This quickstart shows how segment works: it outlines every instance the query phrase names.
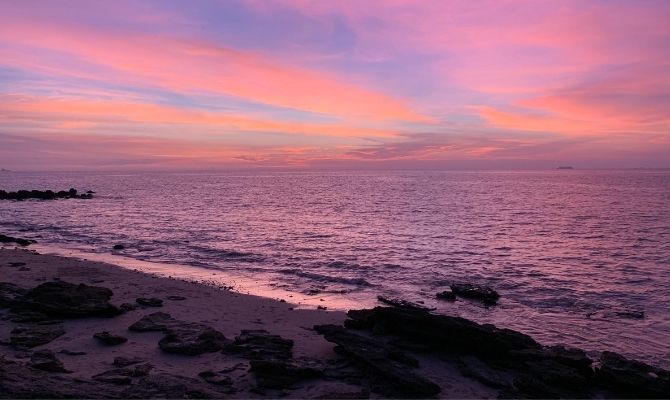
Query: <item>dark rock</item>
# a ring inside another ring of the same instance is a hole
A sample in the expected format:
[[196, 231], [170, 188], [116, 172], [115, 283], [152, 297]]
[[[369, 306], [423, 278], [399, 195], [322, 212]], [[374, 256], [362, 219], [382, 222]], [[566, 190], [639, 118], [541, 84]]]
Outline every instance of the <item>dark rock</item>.
[[225, 352], [239, 354], [246, 358], [254, 360], [284, 360], [292, 358], [292, 348], [294, 344], [292, 340], [283, 338], [280, 336], [271, 334], [264, 330], [242, 330], [240, 335], [235, 338], [234, 342], [226, 345]]
[[472, 356], [463, 356], [459, 358], [459, 366], [461, 373], [465, 376], [470, 377], [488, 386], [496, 388], [511, 387], [512, 382], [512, 378], [511, 376], [491, 367], [477, 358]]
[[60, 325], [26, 325], [14, 328], [10, 334], [10, 342], [12, 346], [19, 347], [24, 347], [31, 348], [48, 343], [61, 336], [66, 332]]
[[65, 349], [63, 349], [59, 351], [59, 353], [70, 356], [80, 356], [87, 355], [87, 353], [82, 351], [73, 351]]
[[567, 348], [563, 346], [551, 346], [553, 347], [532, 348], [510, 351], [509, 355], [512, 366], [519, 367], [519, 361], [528, 362], [549, 360], [574, 368], [582, 375], [590, 378], [593, 374], [592, 361], [583, 350], [571, 348]]
[[63, 364], [55, 355], [52, 350], [45, 350], [34, 352], [31, 356], [30, 363], [30, 367], [41, 370], [51, 372], [71, 372], [64, 368]]
[[179, 323], [180, 322], [172, 318], [169, 314], [162, 312], [156, 312], [151, 314], [146, 315], [136, 322], [129, 327], [128, 329], [132, 331], [142, 332], [153, 331], [159, 331], [163, 332], [167, 331], [169, 327]]
[[21, 301], [14, 306], [15, 309], [37, 311], [47, 315], [67, 318], [90, 317], [110, 317], [120, 314], [120, 310], [108, 302], [114, 293], [107, 288], [82, 284], [75, 284], [59, 281], [44, 283], [28, 291]]
[[313, 398], [316, 399], [326, 400], [330, 400], [359, 399], [369, 399], [370, 395], [369, 391], [365, 390], [354, 392], [331, 392], [320, 395]]
[[436, 298], [443, 300], [456, 300], [456, 296], [454, 292], [450, 291], [443, 291], [436, 294]]
[[67, 198], [89, 199], [92, 198], [92, 193], [87, 193], [78, 195], [76, 189], [71, 188], [67, 191], [62, 190], [57, 192], [50, 190], [41, 191], [39, 190], [20, 190], [16, 192], [7, 192], [3, 190], [0, 190], [0, 200], [15, 200], [20, 201], [29, 199], [46, 200], [51, 200]]
[[126, 357], [116, 357], [113, 362], [113, 365], [120, 368], [144, 362], [145, 361], [141, 358], [134, 357], [130, 358]]
[[177, 326], [173, 326], [168, 329], [164, 338], [159, 341], [159, 346], [164, 352], [188, 355], [196, 355], [219, 351], [223, 349], [227, 343], [225, 336], [220, 332], [206, 325], [195, 323], [184, 323]]
[[181, 296], [177, 295], [171, 295], [166, 297], [168, 298], [166, 299], [173, 301], [179, 301], [186, 300], [186, 297]]
[[15, 267], [13, 268], [20, 267], [27, 265], [25, 262], [11, 262], [9, 263], [10, 267]]
[[429, 311], [432, 310], [428, 308], [419, 304], [404, 300], [400, 299], [395, 299], [387, 298], [383, 296], [377, 296], [378, 301], [382, 303], [390, 305], [394, 307], [402, 308], [420, 310]]
[[127, 342], [128, 339], [122, 336], [112, 334], [106, 331], [94, 333], [93, 337], [102, 343], [106, 345], [118, 345]]
[[318, 364], [313, 363], [297, 364], [293, 362], [285, 360], [252, 360], [250, 363], [251, 367], [250, 370], [254, 373], [257, 382], [260, 387], [275, 389], [284, 389], [297, 382], [310, 379], [314, 379], [323, 376], [323, 368]]
[[144, 364], [135, 365], [135, 366], [132, 370], [132, 376], [135, 377], [142, 377], [148, 375], [149, 373], [154, 367], [152, 364], [148, 363], [142, 363]]
[[12, 283], [6, 282], [0, 282], [0, 308], [5, 308], [13, 306], [17, 301], [20, 301], [27, 291], [27, 290], [20, 287]]
[[[343, 327], [334, 325], [320, 325], [313, 328], [329, 341], [338, 344], [334, 350], [359, 364], [367, 372], [372, 384], [372, 390], [388, 396], [417, 397], [423, 398], [435, 395], [441, 391], [440, 387], [429, 380], [414, 373], [409, 367], [417, 365], [415, 360], [394, 348], [377, 339], [372, 339], [349, 331]], [[402, 311], [407, 309], [395, 308]]]
[[207, 382], [216, 385], [232, 385], [233, 383], [232, 379], [229, 377], [220, 373], [212, 371], [204, 371], [198, 374], [198, 375]]
[[634, 360], [630, 360], [614, 352], [603, 352], [600, 358], [600, 366], [596, 370], [596, 378], [610, 393], [611, 397], [628, 398], [670, 398], [670, 371], [665, 370], [648, 365]]
[[96, 375], [91, 378], [97, 381], [121, 385], [129, 385], [132, 381], [132, 377], [133, 371], [129, 369], [120, 368], [118, 369], [112, 369]]
[[37, 243], [35, 241], [26, 239], [13, 237], [0, 234], [0, 243], [15, 243], [21, 246], [27, 246], [33, 243]]
[[163, 303], [164, 302], [160, 299], [156, 298], [137, 298], [136, 301], [139, 305], [147, 307], [162, 307]]
[[125, 246], [121, 244], [116, 244], [113, 246], [113, 250], [121, 250], [125, 249]]
[[455, 295], [467, 298], [471, 298], [480, 300], [486, 304], [496, 304], [500, 296], [496, 291], [491, 288], [487, 286], [483, 286], [466, 283], [462, 283], [458, 284], [454, 284], [450, 285], [451, 290]]
[[122, 303], [119, 307], [120, 310], [125, 313], [125, 312], [129, 312], [134, 310], [138, 308], [139, 307], [135, 304], [127, 303]]

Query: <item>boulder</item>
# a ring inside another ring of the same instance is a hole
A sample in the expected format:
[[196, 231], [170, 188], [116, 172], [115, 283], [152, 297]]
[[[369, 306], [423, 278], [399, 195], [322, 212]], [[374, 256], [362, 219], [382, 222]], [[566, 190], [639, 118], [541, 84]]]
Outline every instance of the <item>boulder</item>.
[[167, 331], [169, 327], [179, 323], [179, 321], [173, 318], [169, 314], [162, 312], [156, 312], [151, 314], [146, 315], [136, 322], [131, 325], [128, 329], [132, 331], [142, 332], [153, 331], [159, 331], [163, 332]]
[[42, 345], [48, 343], [65, 334], [65, 331], [61, 325], [24, 325], [13, 329], [10, 334], [10, 345], [17, 347], [23, 347], [30, 348]]
[[459, 283], [450, 285], [451, 290], [456, 296], [460, 296], [466, 298], [470, 298], [479, 300], [488, 305], [496, 304], [500, 296], [495, 290], [487, 286], [483, 286], [466, 283]]
[[65, 373], [70, 372], [65, 368], [63, 364], [56, 356], [53, 351], [45, 349], [35, 352], [31, 355], [30, 364], [29, 362], [30, 367], [41, 370], [51, 372], [61, 372]]
[[353, 332], [343, 327], [334, 325], [318, 325], [313, 328], [325, 337], [325, 339], [336, 344], [336, 351], [355, 362], [365, 371], [372, 384], [371, 390], [389, 396], [399, 396], [409, 398], [423, 398], [432, 396], [440, 392], [441, 388], [431, 381], [414, 373], [411, 369], [417, 365], [417, 361], [377, 338], [370, 338]]
[[286, 360], [292, 357], [292, 348], [294, 344], [292, 340], [283, 338], [280, 336], [271, 334], [264, 330], [242, 330], [240, 335], [235, 338], [234, 342], [227, 345], [225, 351], [229, 353], [239, 354], [246, 358], [254, 360]]
[[118, 345], [127, 342], [128, 338], [118, 335], [112, 334], [106, 331], [94, 333], [93, 337], [102, 343], [106, 345], [112, 346], [113, 345]]
[[164, 352], [188, 355], [196, 355], [214, 352], [222, 350], [227, 343], [225, 336], [220, 332], [208, 326], [197, 323], [184, 323], [167, 329], [165, 336], [159, 342], [159, 346]]
[[74, 284], [62, 281], [45, 282], [28, 291], [20, 302], [16, 303], [13, 308], [17, 310], [27, 310], [40, 312], [48, 316], [53, 316], [65, 318], [94, 317], [110, 317], [120, 314], [120, 310], [108, 302], [114, 293], [107, 288], [82, 284]]

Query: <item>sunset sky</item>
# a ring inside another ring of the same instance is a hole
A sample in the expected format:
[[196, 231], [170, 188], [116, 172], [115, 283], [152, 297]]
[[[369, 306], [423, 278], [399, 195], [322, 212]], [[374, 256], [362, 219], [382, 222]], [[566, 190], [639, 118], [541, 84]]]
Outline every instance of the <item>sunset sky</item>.
[[65, 1], [0, 0], [0, 167], [19, 170], [161, 170], [266, 167], [313, 168], [550, 168], [565, 164], [580, 167], [670, 167], [670, 1], [560, 1], [556, 0], [434, 1], [221, 0]]

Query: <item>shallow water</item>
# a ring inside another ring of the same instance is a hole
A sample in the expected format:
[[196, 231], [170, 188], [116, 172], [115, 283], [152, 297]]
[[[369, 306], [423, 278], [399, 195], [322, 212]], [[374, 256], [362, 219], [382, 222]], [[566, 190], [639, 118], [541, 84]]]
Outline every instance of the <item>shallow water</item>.
[[[140, 260], [187, 265], [219, 271], [247, 283], [256, 282], [247, 289], [264, 294], [266, 288], [296, 293], [296, 298], [324, 299], [329, 308], [373, 305], [377, 293], [423, 302], [443, 312], [524, 331], [545, 344], [562, 343], [593, 350], [614, 350], [667, 368], [670, 364], [670, 171], [572, 171], [532, 172], [333, 172], [173, 174], [53, 173], [0, 173], [0, 189], [91, 189], [97, 192], [93, 200], [0, 202], [0, 231], [79, 251], [107, 254], [116, 242], [127, 246], [116, 255]], [[464, 281], [493, 285], [503, 296], [499, 305], [488, 309], [469, 301], [439, 302], [433, 296], [452, 282]], [[644, 319], [629, 318], [626, 311], [645, 311]]]

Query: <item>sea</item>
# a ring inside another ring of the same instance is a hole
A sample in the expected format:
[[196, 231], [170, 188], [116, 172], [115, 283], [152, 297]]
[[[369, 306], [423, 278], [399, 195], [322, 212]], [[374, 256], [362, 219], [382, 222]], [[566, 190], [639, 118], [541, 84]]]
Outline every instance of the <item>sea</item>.
[[[440, 314], [455, 315], [527, 333], [545, 345], [561, 344], [582, 348], [593, 354], [608, 350], [670, 369], [670, 170], [550, 170], [544, 171], [246, 171], [182, 173], [42, 172], [0, 172], [0, 190], [37, 189], [95, 191], [94, 199], [0, 201], [0, 233], [37, 240], [35, 250], [102, 261], [180, 279], [195, 280], [232, 290], [288, 300], [304, 308], [327, 307], [330, 311], [375, 306], [379, 295], [420, 303]], [[453, 302], [437, 300], [435, 294], [463, 282], [490, 286], [502, 295], [498, 305], [490, 307], [463, 298]], [[112, 250], [115, 244], [123, 244], [124, 250]]]

